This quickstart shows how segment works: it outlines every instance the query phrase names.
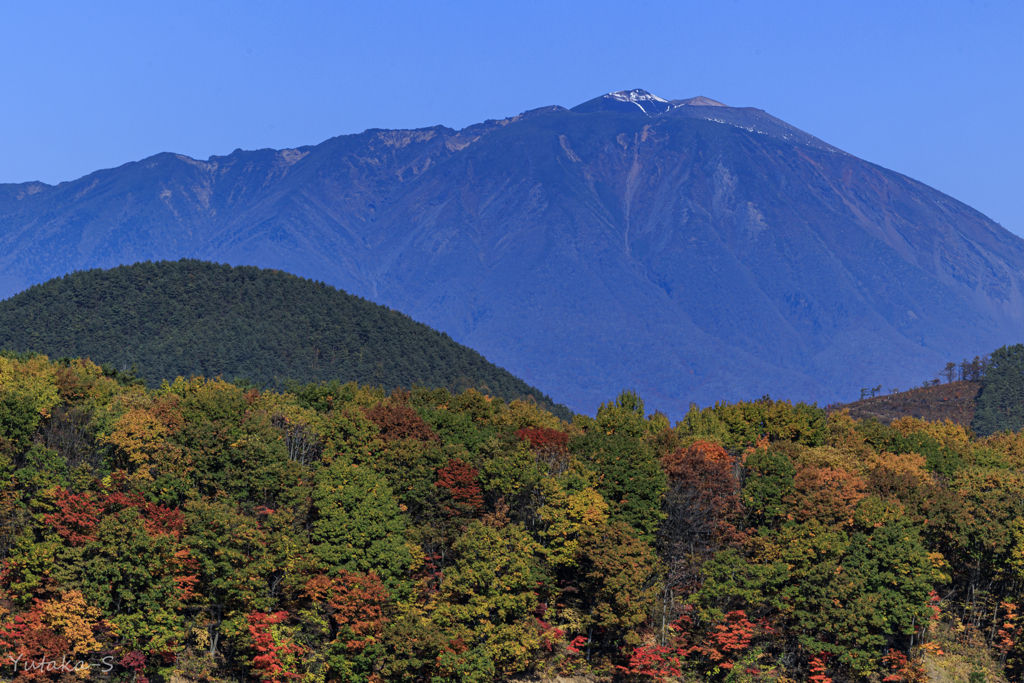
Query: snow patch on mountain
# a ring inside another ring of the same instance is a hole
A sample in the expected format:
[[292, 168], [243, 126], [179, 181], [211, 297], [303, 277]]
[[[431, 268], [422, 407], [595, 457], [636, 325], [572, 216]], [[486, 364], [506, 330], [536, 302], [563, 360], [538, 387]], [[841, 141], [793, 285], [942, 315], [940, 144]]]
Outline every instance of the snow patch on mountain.
[[618, 102], [635, 105], [640, 111], [649, 116], [664, 112], [671, 108], [669, 101], [659, 97], [642, 89], [633, 89], [608, 93], [604, 98], [614, 100]]
[[634, 102], [653, 101], [667, 103], [668, 101], [644, 90], [640, 89], [634, 89], [632, 90], [620, 91], [609, 93], [605, 96], [624, 102]]

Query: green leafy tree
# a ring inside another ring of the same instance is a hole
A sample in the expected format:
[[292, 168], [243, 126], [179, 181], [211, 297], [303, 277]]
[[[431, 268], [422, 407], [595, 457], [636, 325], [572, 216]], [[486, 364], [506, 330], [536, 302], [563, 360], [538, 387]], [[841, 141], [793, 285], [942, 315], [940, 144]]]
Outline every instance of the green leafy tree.
[[948, 494], [937, 496], [931, 509], [927, 528], [937, 549], [941, 550], [953, 573], [954, 584], [963, 595], [964, 602], [971, 604], [971, 620], [980, 623], [988, 618], [993, 607], [978, 599], [980, 592], [1000, 598], [1016, 593], [1015, 577], [1007, 571], [1013, 561], [1014, 527], [1016, 520], [1024, 518], [1024, 476], [1017, 472], [994, 468], [980, 469], [962, 471], [951, 481]]
[[82, 591], [90, 603], [102, 609], [116, 629], [120, 641], [127, 650], [144, 650], [156, 653], [170, 653], [178, 650], [185, 622], [185, 608], [195, 581], [195, 567], [184, 544], [180, 543], [174, 533], [154, 533], [136, 507], [128, 507], [117, 513], [106, 515], [96, 528], [96, 539], [83, 546], [78, 564]]
[[653, 448], [645, 442], [621, 433], [609, 434], [597, 431], [591, 431], [570, 441], [568, 450], [597, 474], [596, 487], [601, 496], [608, 504], [612, 519], [625, 522], [647, 540], [652, 540], [664, 516], [662, 509], [662, 500], [667, 488], [667, 478], [659, 463]]
[[596, 431], [608, 434], [617, 434], [639, 439], [659, 432], [669, 428], [670, 424], [664, 414], [657, 412], [649, 416], [645, 416], [644, 402], [636, 392], [631, 390], [623, 390], [614, 402], [602, 403], [599, 407], [595, 419], [580, 414], [574, 417], [573, 423], [587, 432]]
[[784, 453], [762, 448], [747, 456], [746, 467], [749, 473], [741, 494], [742, 501], [760, 524], [770, 524], [784, 517], [787, 511], [785, 499], [793, 491], [795, 478], [795, 467]]
[[929, 613], [929, 595], [932, 588], [932, 568], [916, 530], [905, 520], [893, 520], [874, 529], [856, 530], [850, 535], [842, 531], [827, 530], [814, 522], [785, 528], [778, 538], [783, 560], [790, 566], [790, 576], [784, 591], [792, 600], [792, 629], [798, 634], [798, 640], [809, 652], [828, 652], [836, 655], [843, 664], [863, 674], [875, 667], [878, 656], [887, 645], [906, 647], [916, 627]]
[[516, 511], [515, 517], [520, 520], [532, 520], [540, 497], [540, 489], [544, 476], [545, 466], [528, 447], [526, 442], [518, 442], [514, 446], [494, 438], [482, 449], [489, 456], [482, 459], [480, 466], [480, 478], [489, 500], [494, 502], [502, 500]]
[[800, 524], [790, 522], [777, 531], [764, 533], [752, 546], [753, 553], [745, 558], [739, 549], [724, 550], [704, 566], [705, 582], [691, 599], [705, 623], [719, 622], [729, 611], [742, 610], [752, 618], [770, 618], [776, 645], [787, 643], [789, 651], [804, 657], [826, 652], [837, 665], [850, 671], [854, 678], [862, 678], [878, 667], [881, 656], [887, 648], [907, 649], [918, 626], [931, 615], [930, 595], [937, 575], [916, 527], [895, 513], [886, 515], [857, 515], [864, 522], [851, 531], [826, 527], [813, 519]]
[[23, 535], [8, 560], [2, 583], [15, 604], [25, 605], [34, 597], [49, 599], [77, 590], [88, 604], [110, 625], [107, 641], [122, 657], [138, 651], [147, 654], [137, 661], [137, 672], [169, 674], [167, 663], [182, 651], [183, 636], [198, 569], [182, 536], [184, 520], [178, 511], [145, 502], [141, 497], [116, 491], [73, 493], [64, 489], [54, 490], [54, 512], [44, 516], [37, 532], [43, 540], [33, 543], [30, 534]]
[[635, 531], [622, 521], [585, 528], [579, 539], [579, 605], [589, 658], [599, 654], [613, 657], [642, 643], [641, 632], [646, 623], [659, 590], [662, 566], [650, 545], [636, 536]]
[[24, 447], [28, 447], [25, 436], [30, 436], [42, 419], [49, 416], [51, 409], [61, 401], [56, 380], [56, 369], [45, 356], [31, 355], [21, 359], [0, 354], [0, 436], [15, 440]]
[[645, 418], [644, 402], [635, 391], [622, 391], [613, 403], [601, 404], [597, 412], [596, 421], [598, 429], [608, 433], [617, 433], [636, 438], [644, 436], [648, 430], [648, 424]]
[[315, 516], [311, 529], [312, 552], [334, 573], [344, 570], [350, 572], [376, 572], [392, 592], [404, 584], [413, 559], [405, 540], [406, 523], [385, 477], [367, 466], [357, 466], [340, 459], [317, 471], [312, 497]]
[[721, 443], [727, 450], [737, 450], [754, 445], [761, 437], [768, 437], [771, 442], [786, 441], [809, 446], [821, 445], [825, 441], [827, 422], [825, 411], [803, 403], [794, 405], [787, 401], [776, 401], [766, 396], [756, 401], [731, 404], [723, 402], [701, 410], [694, 405], [677, 428], [683, 438], [702, 438]]
[[441, 588], [441, 602], [431, 618], [445, 630], [453, 645], [442, 657], [444, 667], [463, 678], [485, 680], [490, 676], [505, 676], [524, 669], [539, 646], [539, 635], [531, 616], [537, 607], [537, 578], [533, 563], [536, 547], [533, 541], [519, 525], [508, 524], [499, 528], [473, 520], [453, 546], [454, 562], [446, 571]]
[[230, 500], [191, 500], [184, 509], [188, 532], [186, 539], [200, 570], [196, 590], [199, 597], [197, 602], [206, 614], [206, 654], [211, 657], [218, 657], [222, 636], [237, 637], [244, 634], [248, 628], [247, 613], [269, 611], [276, 605], [268, 585], [275, 569], [268, 544], [268, 535], [256, 518], [244, 514]]
[[553, 572], [564, 568], [575, 575], [581, 552], [580, 538], [597, 528], [605, 526], [608, 519], [608, 505], [586, 478], [573, 470], [560, 476], [545, 479], [542, 484], [544, 503], [537, 512], [537, 535], [540, 541], [540, 552]]

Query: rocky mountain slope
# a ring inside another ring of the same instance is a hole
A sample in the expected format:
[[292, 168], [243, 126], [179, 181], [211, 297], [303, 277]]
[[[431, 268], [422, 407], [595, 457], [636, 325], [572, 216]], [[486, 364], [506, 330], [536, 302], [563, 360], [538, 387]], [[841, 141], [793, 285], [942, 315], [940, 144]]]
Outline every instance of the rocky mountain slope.
[[590, 412], [625, 387], [638, 389], [650, 406], [679, 418], [689, 403], [772, 397], [828, 403], [853, 398], [860, 386], [913, 386], [947, 359], [974, 355], [1024, 338], [1024, 242], [964, 204], [907, 177], [856, 158], [757, 109], [729, 107], [709, 99], [665, 100], [638, 90], [599, 97], [572, 110], [551, 106], [464, 129], [372, 130], [297, 149], [241, 151], [203, 161], [167, 153], [55, 186], [32, 183], [0, 186], [0, 297], [75, 269], [188, 257], [284, 269], [395, 308], [444, 332], [578, 411]]

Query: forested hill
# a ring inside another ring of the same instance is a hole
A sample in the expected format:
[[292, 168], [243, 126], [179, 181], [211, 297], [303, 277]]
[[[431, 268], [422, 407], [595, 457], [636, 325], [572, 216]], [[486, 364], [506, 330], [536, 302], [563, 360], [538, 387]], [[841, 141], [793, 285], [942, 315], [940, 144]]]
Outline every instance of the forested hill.
[[418, 385], [460, 390], [470, 387], [507, 400], [531, 396], [543, 407], [568, 420], [570, 411], [467, 347], [401, 313], [325, 285], [276, 270], [221, 265], [195, 260], [180, 260], [77, 272], [36, 286], [0, 303], [0, 349], [43, 352], [51, 357], [84, 357], [125, 370], [134, 364], [150, 386], [178, 376], [241, 378], [272, 387], [281, 387], [286, 381], [317, 382], [329, 380], [352, 381], [391, 389]]

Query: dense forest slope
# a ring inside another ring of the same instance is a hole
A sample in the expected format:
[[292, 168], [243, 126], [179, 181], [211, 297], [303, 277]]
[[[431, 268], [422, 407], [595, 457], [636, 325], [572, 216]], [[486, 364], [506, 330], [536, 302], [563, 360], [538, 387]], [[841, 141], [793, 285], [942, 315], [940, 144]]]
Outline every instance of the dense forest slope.
[[179, 376], [239, 378], [279, 388], [288, 380], [358, 382], [387, 388], [420, 386], [445, 387], [455, 392], [470, 387], [509, 400], [531, 396], [541, 405], [568, 419], [572, 413], [542, 393], [448, 337], [404, 315], [323, 284], [276, 271], [184, 260], [78, 272], [39, 285], [0, 303], [0, 348], [45, 353], [52, 357], [84, 357], [125, 370], [136, 364], [151, 387]]
[[949, 358], [968, 357], [1024, 338], [1024, 242], [969, 207], [916, 181], [849, 155], [757, 109], [729, 107], [705, 98], [669, 101], [637, 91], [598, 98], [573, 111], [553, 106], [455, 131], [441, 126], [417, 130], [370, 130], [298, 149], [242, 151], [201, 161], [168, 152], [56, 186], [33, 183], [0, 186], [0, 297], [77, 269], [186, 257], [283, 269], [392, 307], [447, 333], [579, 411], [593, 413], [600, 401], [626, 387], [637, 387], [653, 406], [679, 418], [690, 401], [738, 400], [768, 393], [825, 404], [854, 398], [860, 386], [914, 386]]
[[282, 394], [193, 377], [152, 390], [107, 374], [92, 362], [0, 353], [0, 672], [17, 683], [74, 681], [183, 681], [480, 683], [557, 675], [629, 681], [888, 683], [1019, 680], [1024, 666], [1024, 594], [1024, 433], [1005, 433], [977, 440], [959, 426], [904, 417], [889, 425], [771, 399], [691, 410], [675, 427], [628, 391], [568, 424], [528, 403], [424, 388], [390, 393], [354, 384], [307, 384]]

